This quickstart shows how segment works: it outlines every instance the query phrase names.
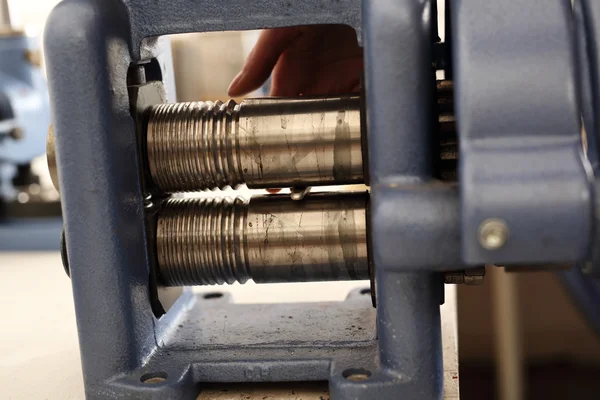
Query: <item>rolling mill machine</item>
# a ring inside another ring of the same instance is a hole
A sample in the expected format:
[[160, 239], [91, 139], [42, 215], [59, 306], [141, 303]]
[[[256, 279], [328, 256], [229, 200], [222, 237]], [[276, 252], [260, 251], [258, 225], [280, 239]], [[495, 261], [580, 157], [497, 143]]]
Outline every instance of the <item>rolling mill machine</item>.
[[[430, 399], [443, 397], [439, 308], [445, 283], [479, 283], [486, 263], [510, 267], [569, 263], [593, 277], [598, 274], [596, 189], [599, 75], [600, 4], [591, 0], [498, 1], [454, 0], [446, 2], [446, 42], [438, 41], [436, 3], [429, 0], [258, 0], [172, 0], [63, 0], [49, 17], [45, 38], [53, 127], [48, 143], [57, 155], [50, 162], [60, 189], [64, 219], [64, 262], [72, 280], [87, 397], [92, 398], [194, 398], [205, 382], [328, 381], [332, 399]], [[159, 37], [174, 33], [269, 28], [310, 24], [345, 24], [355, 28], [365, 55], [364, 88], [362, 94], [322, 97], [247, 99], [243, 101], [177, 103], [165, 87], [168, 70]], [[220, 294], [195, 294], [184, 286], [243, 283], [251, 279], [258, 283], [352, 280], [369, 280], [371, 289], [353, 292], [345, 302], [314, 304], [236, 305]], [[176, 194], [243, 185], [253, 188], [292, 188], [292, 194], [257, 196], [248, 200], [184, 198]], [[366, 184], [369, 190], [320, 193], [319, 186]], [[436, 82], [436, 70], [444, 70], [445, 78]]]

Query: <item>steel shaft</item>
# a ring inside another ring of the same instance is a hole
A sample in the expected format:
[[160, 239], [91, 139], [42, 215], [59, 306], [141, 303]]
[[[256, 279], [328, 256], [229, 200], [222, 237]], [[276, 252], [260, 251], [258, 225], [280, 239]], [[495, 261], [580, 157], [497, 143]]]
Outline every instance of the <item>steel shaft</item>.
[[243, 283], [250, 279], [258, 283], [293, 282], [369, 279], [366, 208], [367, 204], [367, 193], [354, 194], [313, 194], [300, 201], [294, 201], [284, 195], [253, 197], [249, 203], [239, 199], [176, 199], [168, 200], [163, 209], [159, 212], [157, 226], [157, 252], [159, 273], [164, 286], [207, 285], [239, 282]]
[[[280, 98], [248, 99], [237, 105], [232, 99], [226, 103], [194, 102], [155, 105], [147, 110], [143, 136], [146, 165], [155, 188], [163, 192], [195, 191], [247, 184], [250, 188], [295, 187], [365, 183], [366, 150], [366, 136], [361, 127], [361, 102], [358, 96], [284, 99]], [[442, 81], [438, 83], [438, 118], [435, 155], [436, 177], [445, 180], [456, 180], [458, 149], [454, 114], [452, 82]], [[53, 131], [49, 129], [48, 141], [48, 166], [53, 177], [57, 177], [53, 146]]]
[[356, 96], [280, 99], [248, 99], [239, 104], [233, 102], [195, 102], [157, 105], [148, 110], [146, 135], [147, 159], [152, 180], [159, 189], [166, 192], [189, 191], [237, 186], [244, 183], [251, 188], [287, 187], [364, 183], [360, 115], [360, 98]]

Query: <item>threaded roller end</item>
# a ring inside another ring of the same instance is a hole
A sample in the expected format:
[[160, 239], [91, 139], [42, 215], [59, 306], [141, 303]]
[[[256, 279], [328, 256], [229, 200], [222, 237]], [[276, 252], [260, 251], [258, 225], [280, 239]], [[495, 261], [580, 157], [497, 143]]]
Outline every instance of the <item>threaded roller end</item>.
[[169, 200], [159, 215], [157, 226], [157, 241], [158, 267], [162, 282], [166, 286], [208, 285], [239, 282], [244, 284], [250, 277], [244, 238], [247, 215], [247, 204], [239, 198], [234, 200], [227, 199], [176, 199]]
[[162, 104], [151, 107], [148, 112], [148, 120], [146, 138], [148, 163], [153, 183], [164, 192], [189, 191], [237, 186], [242, 183], [242, 176], [239, 165], [239, 146], [235, 132], [239, 117], [239, 106], [231, 100], [226, 103], [218, 102], [189, 102], [170, 104]]

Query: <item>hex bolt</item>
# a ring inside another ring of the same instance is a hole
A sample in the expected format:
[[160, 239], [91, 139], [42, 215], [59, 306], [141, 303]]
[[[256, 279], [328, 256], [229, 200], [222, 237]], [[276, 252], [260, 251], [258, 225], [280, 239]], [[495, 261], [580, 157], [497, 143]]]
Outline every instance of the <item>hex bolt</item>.
[[497, 250], [503, 247], [507, 241], [509, 236], [509, 229], [506, 223], [502, 219], [494, 218], [484, 220], [479, 227], [478, 234], [479, 243], [484, 248], [488, 250]]

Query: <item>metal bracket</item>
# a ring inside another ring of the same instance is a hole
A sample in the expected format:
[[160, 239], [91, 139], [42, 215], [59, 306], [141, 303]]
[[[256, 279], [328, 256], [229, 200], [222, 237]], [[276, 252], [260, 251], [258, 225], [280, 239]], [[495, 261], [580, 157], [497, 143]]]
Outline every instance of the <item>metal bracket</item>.
[[[590, 166], [583, 156], [581, 133], [581, 113], [578, 102], [578, 68], [571, 3], [559, 0], [483, 2], [476, 0], [457, 0], [452, 4], [453, 50], [457, 118], [461, 156], [459, 170], [460, 179], [462, 232], [462, 258], [466, 264], [566, 262], [585, 259], [589, 250], [593, 216]], [[531, 15], [536, 15], [536, 23], [531, 23]]]

